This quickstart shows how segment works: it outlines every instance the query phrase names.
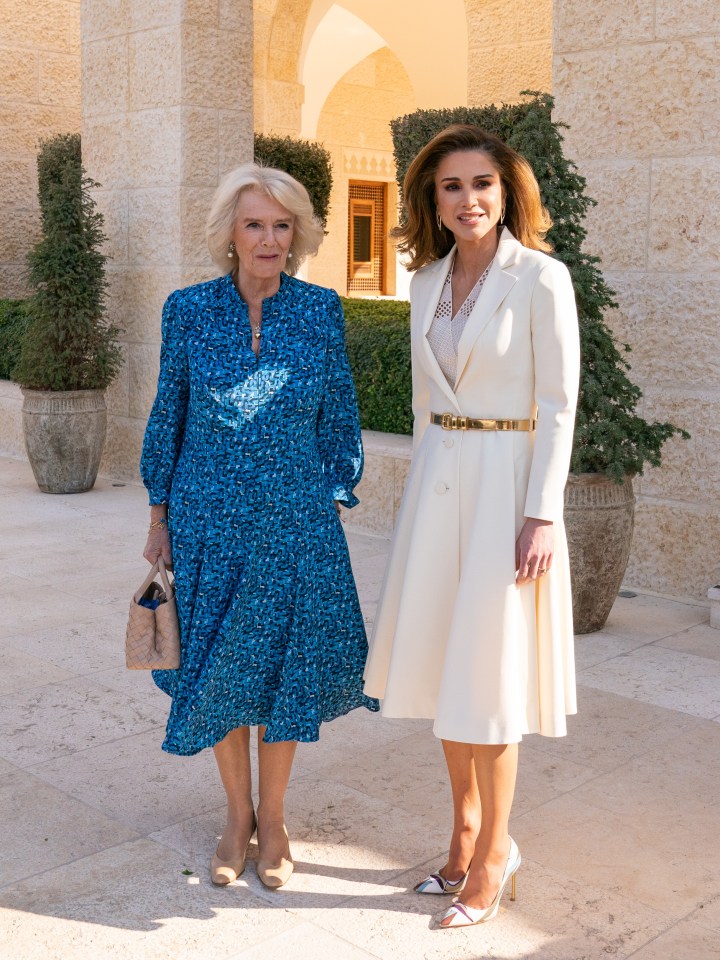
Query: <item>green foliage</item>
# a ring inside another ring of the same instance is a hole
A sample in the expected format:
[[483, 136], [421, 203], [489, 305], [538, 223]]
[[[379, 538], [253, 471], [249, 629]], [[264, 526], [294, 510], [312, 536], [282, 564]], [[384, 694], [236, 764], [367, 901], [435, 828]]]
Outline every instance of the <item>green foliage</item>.
[[0, 379], [12, 379], [14, 368], [19, 358], [21, 342], [29, 324], [29, 309], [25, 300], [0, 299]]
[[577, 173], [575, 165], [563, 156], [561, 129], [568, 125], [552, 121], [553, 98], [546, 94], [527, 91], [521, 104], [420, 111], [391, 121], [398, 182], [401, 188], [408, 166], [420, 149], [436, 134], [453, 123], [470, 123], [496, 134], [528, 160], [538, 180], [544, 203], [555, 223], [547, 238], [554, 245], [554, 255], [567, 265], [573, 279], [579, 313], [582, 360], [580, 390], [571, 468], [574, 473], [599, 472], [621, 482], [624, 476], [643, 472], [644, 464], [660, 465], [662, 445], [673, 435], [690, 436], [670, 423], [649, 423], [634, 412], [643, 394], [627, 377], [630, 366], [624, 354], [631, 350], [627, 344], [617, 344], [603, 318], [604, 311], [615, 306], [614, 293], [607, 285], [598, 267], [599, 259], [583, 253], [581, 248], [586, 232], [582, 222], [595, 201], [585, 195], [586, 180]]
[[357, 391], [362, 428], [387, 432], [408, 434], [412, 431], [409, 320], [410, 316], [410, 304], [406, 301], [345, 298], [342, 302], [346, 318], [346, 339], [348, 355]]
[[105, 239], [102, 219], [89, 192], [96, 185], [86, 177], [81, 161], [80, 136], [72, 134], [56, 136], [42, 143], [38, 158], [39, 192], [42, 238], [28, 255], [29, 281], [35, 292], [30, 302], [31, 323], [22, 343], [20, 359], [14, 371], [14, 378], [24, 386], [33, 389], [64, 391], [84, 389], [104, 389], [115, 377], [123, 358], [117, 340], [120, 331], [106, 322], [103, 315], [106, 284], [104, 267], [107, 259], [100, 249]]
[[320, 144], [291, 138], [255, 134], [254, 143], [254, 154], [256, 162], [264, 166], [283, 170], [305, 186], [308, 191], [316, 215], [326, 227], [332, 185], [332, 169], [329, 152]]

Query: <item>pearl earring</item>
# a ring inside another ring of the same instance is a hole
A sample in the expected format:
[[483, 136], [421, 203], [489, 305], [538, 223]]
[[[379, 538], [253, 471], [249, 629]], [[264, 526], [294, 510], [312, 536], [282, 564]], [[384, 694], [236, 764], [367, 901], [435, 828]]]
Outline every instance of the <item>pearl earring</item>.
[[287, 259], [292, 259], [293, 255], [292, 251], [290, 250], [287, 255]]
[[229, 245], [227, 256], [231, 260], [235, 254], [236, 249], [235, 245], [233, 241], [231, 241]]

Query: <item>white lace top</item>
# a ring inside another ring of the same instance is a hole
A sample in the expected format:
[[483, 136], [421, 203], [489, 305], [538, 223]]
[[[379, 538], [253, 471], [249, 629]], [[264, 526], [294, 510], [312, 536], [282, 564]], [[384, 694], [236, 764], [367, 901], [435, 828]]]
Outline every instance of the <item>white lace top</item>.
[[458, 344], [468, 318], [474, 307], [480, 292], [492, 265], [492, 261], [485, 270], [453, 318], [452, 313], [452, 278], [454, 263], [454, 257], [444, 282], [431, 326], [427, 334], [427, 340], [436, 359], [451, 388], [455, 388], [457, 368]]

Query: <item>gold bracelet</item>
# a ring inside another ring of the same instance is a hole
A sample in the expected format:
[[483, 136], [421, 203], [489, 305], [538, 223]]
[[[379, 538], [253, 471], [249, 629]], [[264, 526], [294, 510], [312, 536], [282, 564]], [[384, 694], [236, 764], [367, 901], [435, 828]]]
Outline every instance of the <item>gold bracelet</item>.
[[156, 521], [150, 523], [148, 532], [151, 532], [153, 529], [167, 527], [167, 519], [161, 518]]

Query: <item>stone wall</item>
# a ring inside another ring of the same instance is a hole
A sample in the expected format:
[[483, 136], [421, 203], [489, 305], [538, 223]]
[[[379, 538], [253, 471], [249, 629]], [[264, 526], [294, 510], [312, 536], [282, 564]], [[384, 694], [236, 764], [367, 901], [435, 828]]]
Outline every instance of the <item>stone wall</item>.
[[0, 21], [0, 298], [26, 296], [25, 256], [39, 236], [36, 159], [39, 140], [61, 133], [77, 132], [80, 128], [80, 1], [75, 0], [3, 0]]
[[466, 0], [468, 44], [468, 102], [472, 105], [518, 101], [520, 92], [527, 89], [550, 92], [552, 81], [552, 40], [553, 6], [552, 0]]
[[720, 280], [720, 4], [715, 0], [693, 0], [679, 5], [671, 0], [595, 0], [555, 0], [553, 91], [557, 99], [556, 117], [570, 123], [564, 147], [588, 180], [588, 193], [599, 201], [589, 218], [587, 249], [601, 257], [605, 277], [617, 293], [620, 308], [609, 318], [617, 336], [631, 345], [632, 377], [644, 391], [642, 411], [646, 418], [668, 420], [691, 431], [691, 441], [672, 440], [666, 447], [661, 469], [648, 469], [637, 482], [636, 534], [626, 581], [641, 588], [670, 595], [704, 598], [708, 587], [720, 580]]
[[221, 175], [252, 156], [252, 18], [252, 0], [205, 0], [193, 3], [183, 0], [143, 3], [132, 0], [82, 0], [83, 157], [90, 176], [102, 184], [95, 197], [105, 218], [111, 259], [108, 269], [110, 318], [124, 329], [125, 366], [108, 393], [108, 437], [101, 472], [121, 477], [135, 477], [145, 423], [155, 392], [158, 367], [161, 307], [171, 290], [216, 275], [204, 241], [204, 227], [211, 199]]

